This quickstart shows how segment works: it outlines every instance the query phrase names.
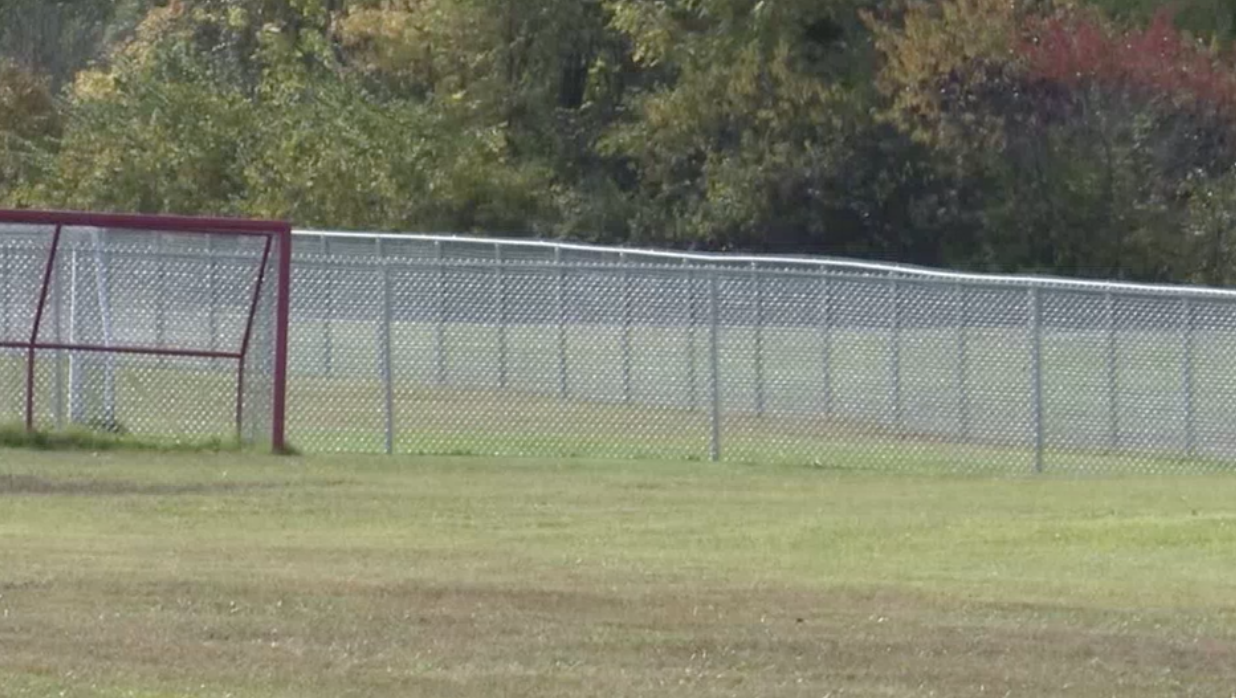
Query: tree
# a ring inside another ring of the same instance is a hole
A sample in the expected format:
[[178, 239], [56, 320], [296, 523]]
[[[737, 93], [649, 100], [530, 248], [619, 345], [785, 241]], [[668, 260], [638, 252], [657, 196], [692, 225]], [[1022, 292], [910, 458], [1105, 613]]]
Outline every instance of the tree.
[[[738, 0], [646, 3], [626, 0], [612, 3], [614, 26], [628, 38], [632, 54], [650, 83], [634, 98], [628, 119], [612, 129], [603, 143], [606, 153], [629, 162], [634, 174], [634, 239], [709, 247], [808, 252], [828, 251], [895, 256], [933, 235], [915, 236], [920, 226], [931, 227], [922, 215], [922, 201], [936, 196], [928, 169], [919, 166], [921, 151], [893, 131], [873, 123], [869, 115], [874, 95], [867, 87], [863, 28], [858, 22], [856, 2], [745, 2]], [[922, 254], [938, 260], [943, 250], [929, 242]], [[893, 158], [868, 164], [866, 156]]]
[[1145, 28], [1123, 28], [1088, 8], [1068, 8], [1046, 13], [1034, 5], [1018, 6], [999, 0], [952, 0], [937, 7], [915, 6], [898, 25], [877, 21], [872, 23], [886, 61], [880, 81], [891, 100], [888, 119], [950, 160], [959, 187], [982, 193], [980, 208], [984, 255], [990, 265], [1006, 269], [1063, 270], [1150, 279], [1170, 278], [1178, 273], [1186, 198], [1182, 185], [1189, 177], [1217, 175], [1232, 158], [1233, 73], [1210, 50], [1181, 36], [1165, 13]]
[[27, 70], [12, 63], [0, 60], [0, 201], [11, 198], [13, 189], [36, 176], [45, 163], [43, 156], [49, 143], [60, 137], [62, 126], [61, 115], [51, 95], [48, 79], [38, 77]]

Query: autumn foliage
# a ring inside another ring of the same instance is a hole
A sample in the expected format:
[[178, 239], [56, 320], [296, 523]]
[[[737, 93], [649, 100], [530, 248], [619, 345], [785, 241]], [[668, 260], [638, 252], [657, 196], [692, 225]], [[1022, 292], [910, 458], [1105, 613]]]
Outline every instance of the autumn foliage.
[[1026, 19], [1023, 37], [1016, 46], [1017, 54], [1024, 59], [1027, 73], [1032, 78], [1052, 81], [1072, 89], [1095, 85], [1126, 88], [1151, 97], [1163, 97], [1182, 107], [1214, 107], [1236, 117], [1236, 75], [1231, 64], [1215, 51], [1188, 38], [1175, 28], [1171, 8], [1162, 8], [1145, 28], [1117, 28], [1093, 12], [1071, 11], [1045, 17], [1031, 16]]

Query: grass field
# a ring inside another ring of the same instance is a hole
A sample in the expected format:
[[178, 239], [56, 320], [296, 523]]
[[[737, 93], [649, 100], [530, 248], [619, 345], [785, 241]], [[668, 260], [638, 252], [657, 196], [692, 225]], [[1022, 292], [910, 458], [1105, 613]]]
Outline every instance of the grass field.
[[0, 696], [140, 697], [541, 696], [1228, 696], [1236, 681], [1236, 479], [1223, 476], [995, 479], [955, 476], [894, 476], [820, 468], [683, 462], [352, 457], [273, 458], [243, 455], [76, 454], [0, 451]]

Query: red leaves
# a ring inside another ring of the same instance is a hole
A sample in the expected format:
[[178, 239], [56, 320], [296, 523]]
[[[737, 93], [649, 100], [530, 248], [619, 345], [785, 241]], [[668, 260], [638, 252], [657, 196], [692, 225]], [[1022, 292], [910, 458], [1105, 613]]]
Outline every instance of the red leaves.
[[1074, 12], [1045, 18], [1033, 17], [1027, 20], [1024, 37], [1017, 48], [1031, 76], [1072, 87], [1093, 86], [1130, 89], [1168, 98], [1178, 104], [1191, 103], [1195, 106], [1216, 108], [1236, 114], [1236, 73], [1214, 53], [1186, 39], [1173, 25], [1171, 11], [1165, 8], [1159, 11], [1146, 29], [1118, 31], [1093, 15]]

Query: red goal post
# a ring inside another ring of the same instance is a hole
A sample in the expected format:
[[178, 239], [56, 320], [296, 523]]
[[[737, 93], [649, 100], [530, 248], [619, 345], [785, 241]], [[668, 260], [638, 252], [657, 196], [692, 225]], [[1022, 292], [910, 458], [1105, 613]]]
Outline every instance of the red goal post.
[[75, 425], [162, 439], [236, 436], [245, 442], [268, 442], [273, 450], [285, 451], [291, 228], [286, 222], [241, 219], [18, 210], [0, 210], [0, 421], [20, 421], [29, 430]]

